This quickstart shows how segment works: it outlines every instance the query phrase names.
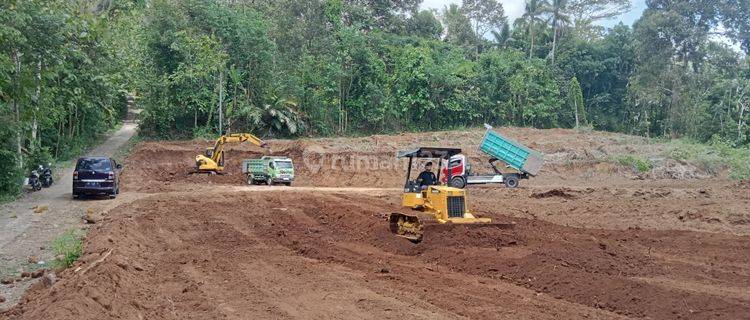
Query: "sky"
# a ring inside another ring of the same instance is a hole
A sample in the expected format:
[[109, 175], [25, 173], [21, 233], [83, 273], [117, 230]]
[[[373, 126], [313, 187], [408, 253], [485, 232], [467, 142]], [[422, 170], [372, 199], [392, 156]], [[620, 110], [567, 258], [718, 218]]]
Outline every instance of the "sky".
[[[611, 27], [621, 22], [631, 26], [641, 15], [646, 7], [645, 0], [630, 0], [633, 4], [631, 11], [612, 19], [600, 22], [600, 24], [606, 27]], [[522, 15], [525, 2], [524, 0], [499, 0], [502, 4], [509, 22], [512, 24], [514, 20]], [[433, 8], [439, 11], [445, 6], [451, 3], [460, 4], [461, 0], [423, 0], [421, 7], [424, 9]]]

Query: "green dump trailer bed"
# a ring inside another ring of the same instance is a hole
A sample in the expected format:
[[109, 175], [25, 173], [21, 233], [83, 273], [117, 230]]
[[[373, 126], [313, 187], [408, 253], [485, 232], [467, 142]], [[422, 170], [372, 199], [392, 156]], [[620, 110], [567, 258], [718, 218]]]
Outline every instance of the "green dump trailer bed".
[[485, 124], [487, 130], [480, 145], [479, 150], [492, 158], [495, 158], [506, 163], [509, 166], [521, 172], [535, 177], [539, 172], [544, 162], [543, 154], [530, 149], [523, 145], [513, 140], [503, 136], [492, 129], [492, 126]]

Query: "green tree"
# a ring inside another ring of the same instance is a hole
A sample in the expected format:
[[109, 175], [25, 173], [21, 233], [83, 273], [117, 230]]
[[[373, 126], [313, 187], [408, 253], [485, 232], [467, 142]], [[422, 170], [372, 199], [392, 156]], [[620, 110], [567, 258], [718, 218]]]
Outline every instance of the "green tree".
[[491, 31], [500, 29], [507, 20], [505, 16], [502, 4], [494, 0], [462, 0], [461, 10], [470, 21], [473, 28], [473, 32], [476, 43], [476, 51], [478, 55], [481, 50], [481, 44], [486, 34]]
[[450, 42], [462, 47], [467, 48], [476, 43], [476, 36], [472, 29], [471, 21], [465, 14], [458, 5], [452, 4], [443, 9], [442, 18], [447, 30], [446, 39]]
[[575, 23], [579, 25], [589, 26], [593, 23], [599, 21], [613, 18], [631, 10], [631, 1], [627, 0], [568, 0], [567, 8]]
[[435, 16], [434, 12], [429, 10], [422, 10], [415, 14], [409, 21], [407, 27], [407, 34], [430, 39], [439, 39], [443, 32], [443, 27], [439, 20]]
[[581, 88], [577, 78], [575, 77], [570, 79], [568, 94], [566, 101], [571, 108], [574, 113], [575, 127], [578, 128], [581, 124], [585, 125], [587, 124], [586, 111], [583, 99], [582, 89]]
[[567, 11], [568, 0], [552, 0], [550, 13], [552, 18], [553, 38], [552, 49], [550, 53], [553, 66], [555, 63], [555, 56], [557, 45], [558, 34], [560, 33], [560, 28], [571, 21], [566, 13]]
[[543, 15], [547, 10], [549, 3], [545, 0], [527, 0], [525, 4], [524, 11], [522, 17], [525, 21], [528, 34], [530, 38], [529, 53], [529, 60], [533, 57], [534, 52], [535, 38], [537, 31], [537, 25], [542, 25], [546, 24]]

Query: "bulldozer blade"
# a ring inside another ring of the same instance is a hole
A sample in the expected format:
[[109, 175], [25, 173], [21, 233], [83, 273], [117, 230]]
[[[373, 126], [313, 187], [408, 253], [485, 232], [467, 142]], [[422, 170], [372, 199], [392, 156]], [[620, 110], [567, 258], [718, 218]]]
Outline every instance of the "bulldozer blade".
[[391, 213], [389, 216], [389, 227], [391, 232], [397, 236], [405, 238], [415, 243], [421, 242], [423, 235], [423, 224], [417, 216], [398, 213]]

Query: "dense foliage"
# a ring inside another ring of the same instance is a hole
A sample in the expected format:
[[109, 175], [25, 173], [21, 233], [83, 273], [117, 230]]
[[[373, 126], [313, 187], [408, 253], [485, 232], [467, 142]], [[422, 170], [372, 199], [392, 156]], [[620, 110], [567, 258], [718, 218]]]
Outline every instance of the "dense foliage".
[[706, 140], [716, 135], [737, 145], [748, 144], [747, 107], [750, 96], [748, 85], [748, 9], [743, 1], [721, 0], [648, 1], [648, 9], [633, 28], [621, 24], [605, 31], [596, 22], [626, 12], [630, 2], [621, 0], [527, 0], [525, 14], [515, 21], [507, 21], [501, 4], [494, 0], [466, 0], [438, 11], [419, 10], [419, 1], [288, 0], [260, 1], [155, 0], [144, 12], [143, 49], [146, 72], [140, 90], [145, 132], [159, 136], [191, 136], [230, 130], [252, 131], [266, 136], [319, 135], [427, 130], [473, 126], [486, 122], [495, 124], [543, 127], [570, 127], [585, 125], [598, 129], [654, 136], [686, 136]]
[[142, 109], [142, 134], [160, 137], [194, 137], [229, 131], [249, 131], [264, 136], [330, 135], [458, 128], [489, 122], [496, 125], [536, 126], [541, 128], [587, 126], [597, 129], [652, 136], [687, 137], [703, 141], [718, 139], [736, 147], [750, 143], [750, 59], [750, 9], [746, 0], [647, 0], [647, 9], [634, 26], [601, 27], [599, 21], [618, 16], [629, 9], [629, 0], [527, 0], [523, 17], [509, 22], [501, 4], [495, 0], [470, 0], [435, 11], [420, 10], [420, 0], [272, 0], [130, 0], [79, 0], [73, 1], [11, 0], [0, 3], [0, 107], [5, 111], [0, 118], [0, 165], [6, 174], [0, 180], [0, 193], [15, 192], [23, 169], [34, 162], [71, 155], [116, 123], [124, 112], [125, 94], [134, 95]]
[[0, 196], [19, 192], [22, 175], [31, 167], [55, 158], [65, 158], [74, 155], [96, 139], [97, 135], [108, 130], [118, 123], [125, 111], [125, 94], [136, 85], [130, 81], [127, 37], [128, 31], [113, 33], [113, 27], [131, 31], [135, 24], [127, 22], [128, 6], [122, 8], [93, 6], [87, 1], [32, 1], [8, 0], [0, 3], [0, 97], [0, 167], [3, 173], [0, 177]]

